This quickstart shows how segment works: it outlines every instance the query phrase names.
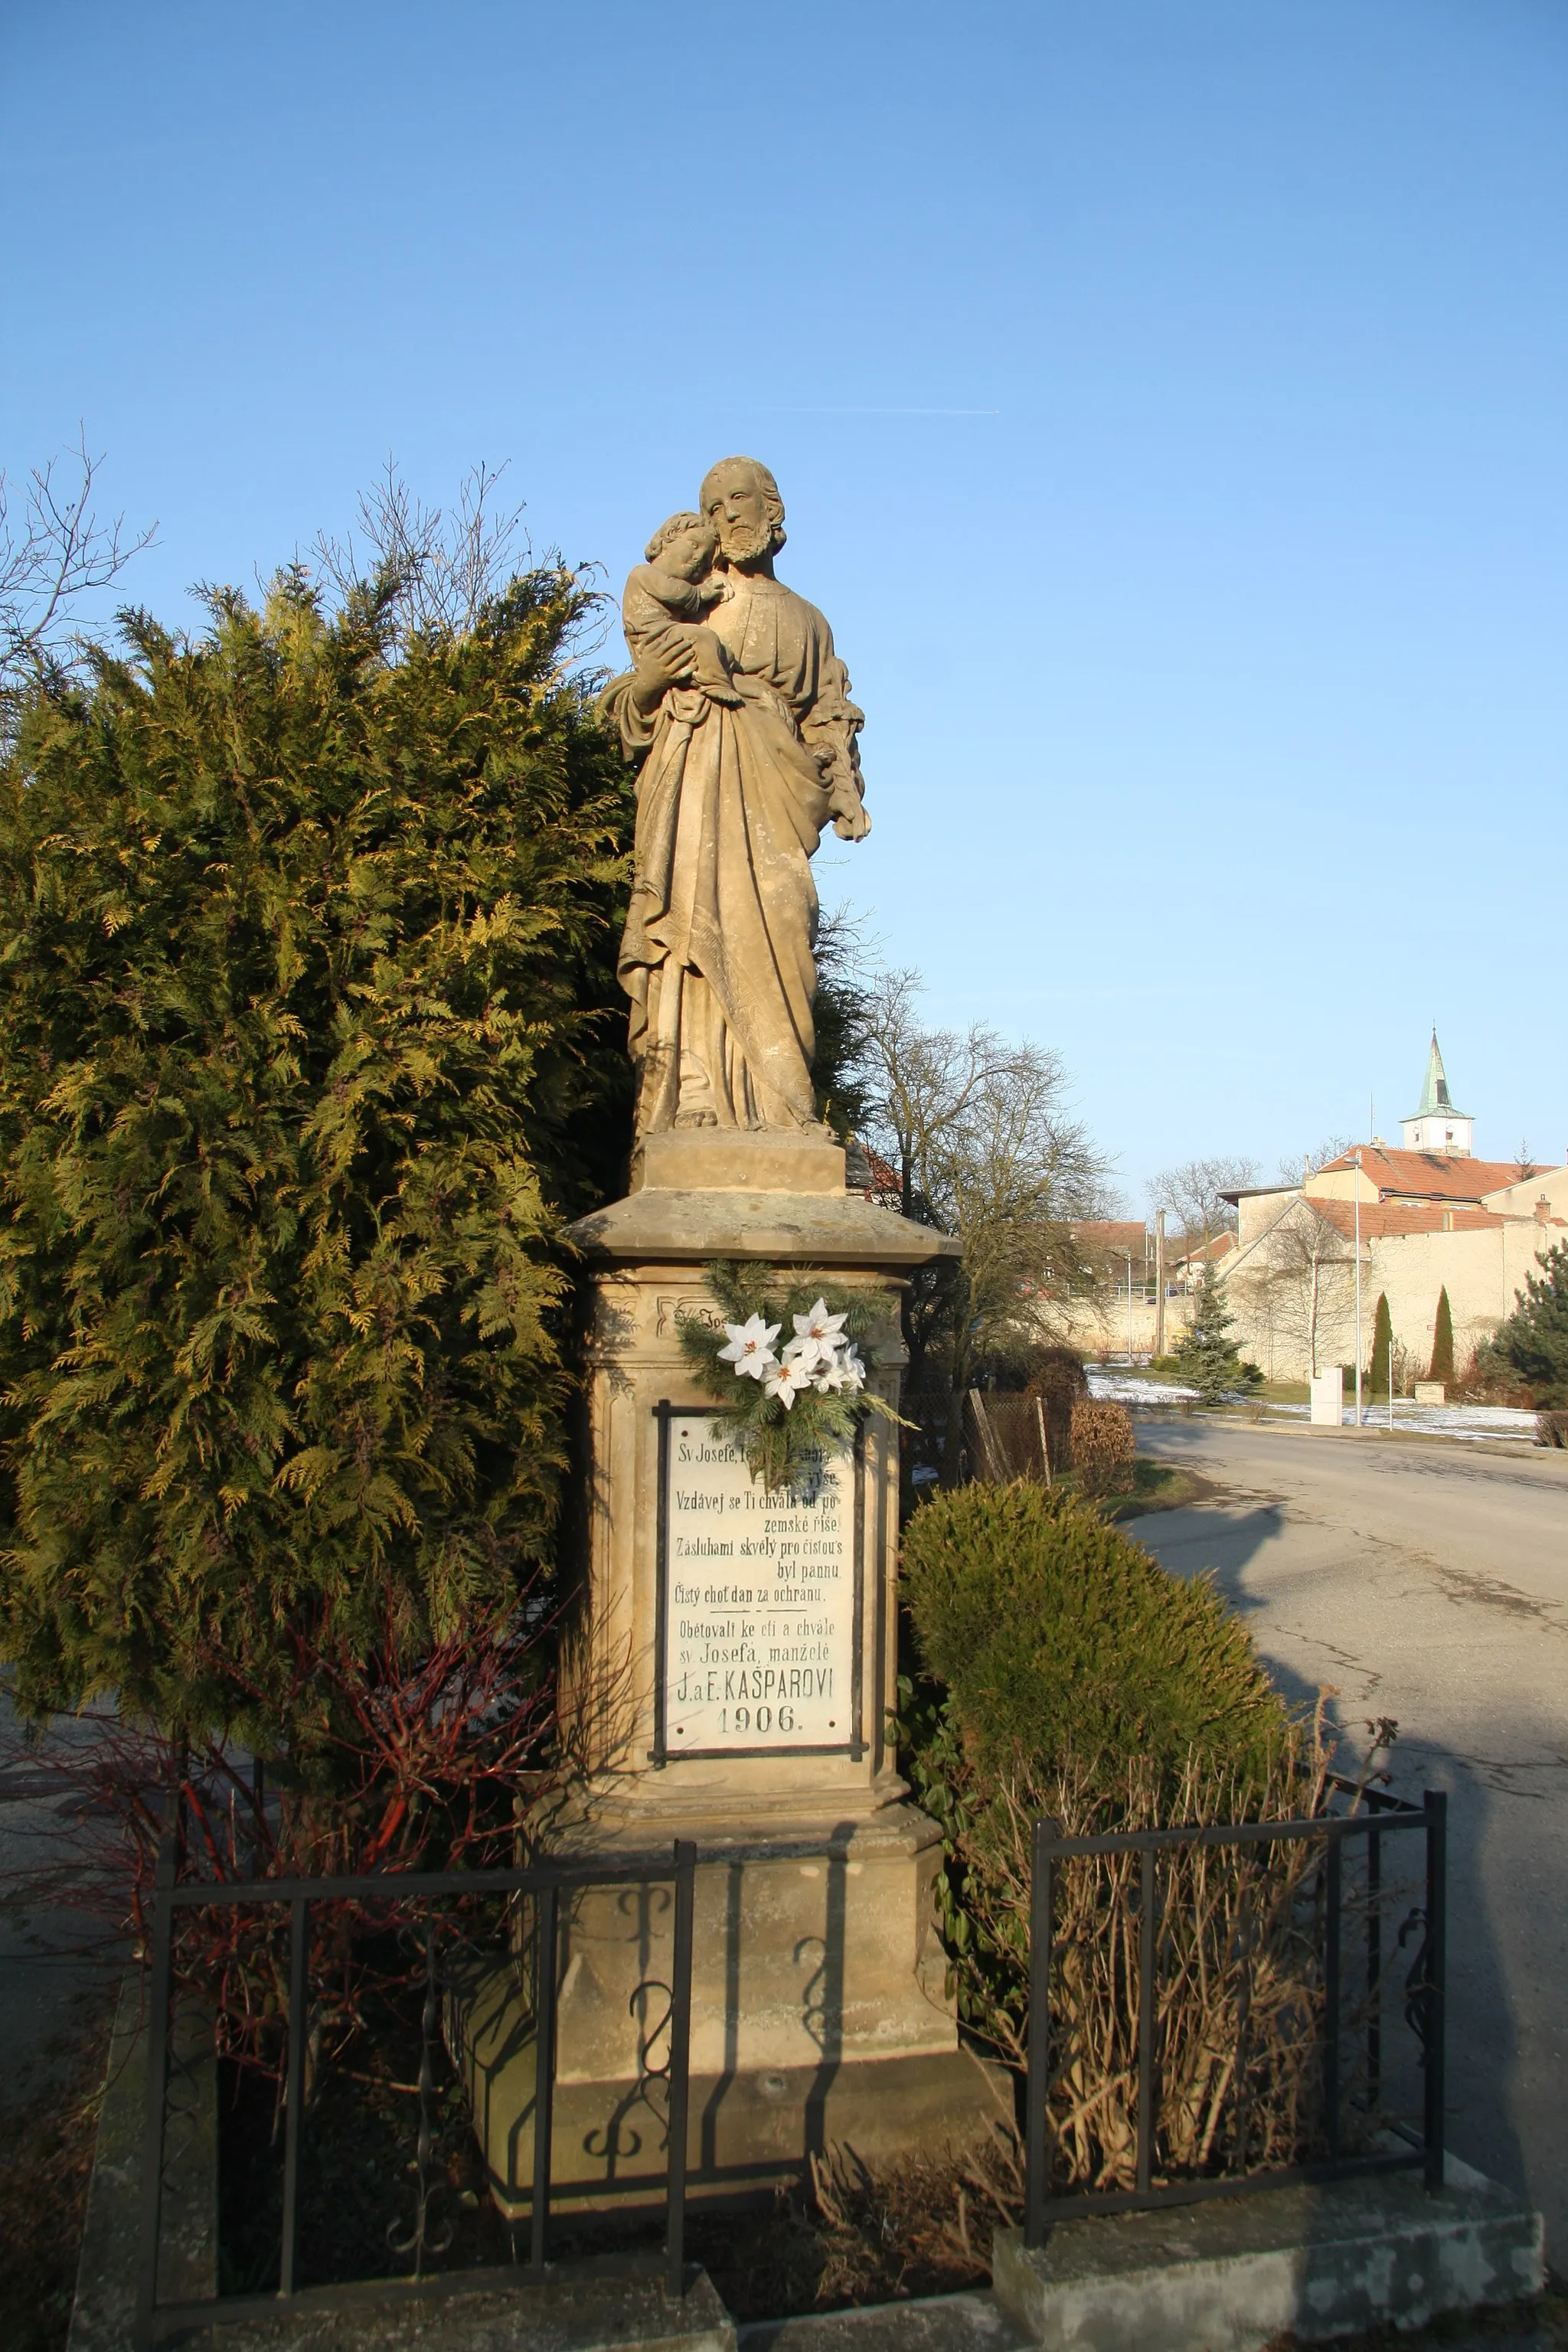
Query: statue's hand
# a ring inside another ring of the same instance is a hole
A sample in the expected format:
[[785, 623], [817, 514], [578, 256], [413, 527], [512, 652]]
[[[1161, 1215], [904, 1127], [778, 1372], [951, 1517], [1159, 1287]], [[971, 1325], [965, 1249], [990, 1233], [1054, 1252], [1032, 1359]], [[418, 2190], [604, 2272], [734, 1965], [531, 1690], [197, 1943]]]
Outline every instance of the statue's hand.
[[653, 715], [669, 687], [689, 683], [691, 672], [690, 658], [652, 645], [644, 648], [634, 670], [629, 697], [644, 718]]
[[860, 840], [865, 838], [871, 829], [871, 821], [862, 803], [857, 800], [852, 809], [840, 809], [834, 818], [834, 829], [838, 837], [847, 840]]

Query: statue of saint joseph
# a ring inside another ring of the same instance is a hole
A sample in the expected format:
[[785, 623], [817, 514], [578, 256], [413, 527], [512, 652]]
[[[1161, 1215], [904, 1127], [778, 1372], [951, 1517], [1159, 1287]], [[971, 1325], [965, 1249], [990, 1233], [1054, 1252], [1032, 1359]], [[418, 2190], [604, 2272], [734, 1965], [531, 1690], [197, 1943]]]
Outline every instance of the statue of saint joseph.
[[[638, 769], [635, 883], [619, 958], [619, 977], [631, 1000], [628, 1046], [637, 1071], [637, 1134], [675, 1128], [802, 1129], [817, 1124], [811, 1076], [817, 899], [809, 864], [828, 818], [845, 839], [866, 835], [856, 736], [863, 721], [824, 615], [774, 577], [773, 558], [784, 541], [783, 503], [771, 472], [754, 459], [732, 457], [712, 467], [701, 485], [700, 509], [666, 523], [627, 585], [627, 634], [635, 667], [606, 688], [602, 703]], [[637, 614], [662, 625], [633, 626], [634, 590]]]

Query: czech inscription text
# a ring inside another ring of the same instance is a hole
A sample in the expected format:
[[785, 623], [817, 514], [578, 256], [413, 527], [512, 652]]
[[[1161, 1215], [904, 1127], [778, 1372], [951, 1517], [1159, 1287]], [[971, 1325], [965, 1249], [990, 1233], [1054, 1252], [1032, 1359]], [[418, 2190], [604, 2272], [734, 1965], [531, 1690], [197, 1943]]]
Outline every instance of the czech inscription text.
[[665, 1686], [668, 1749], [671, 1756], [705, 1750], [848, 1747], [853, 1741], [854, 1592], [852, 1456], [840, 1449], [821, 1457], [804, 1483], [770, 1493], [752, 1476], [738, 1445], [714, 1436], [710, 1413], [672, 1414], [668, 1430]]

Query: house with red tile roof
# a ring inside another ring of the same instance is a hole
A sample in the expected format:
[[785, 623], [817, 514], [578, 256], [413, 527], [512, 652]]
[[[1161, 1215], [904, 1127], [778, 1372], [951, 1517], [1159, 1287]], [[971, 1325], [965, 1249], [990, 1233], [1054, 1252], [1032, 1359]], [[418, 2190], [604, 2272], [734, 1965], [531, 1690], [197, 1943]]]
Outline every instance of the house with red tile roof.
[[1387, 1297], [1396, 1347], [1424, 1372], [1431, 1355], [1440, 1295], [1447, 1291], [1458, 1366], [1510, 1315], [1526, 1279], [1553, 1243], [1568, 1240], [1568, 1168], [1479, 1160], [1470, 1150], [1475, 1121], [1452, 1105], [1435, 1031], [1421, 1101], [1403, 1124], [1404, 1145], [1393, 1149], [1378, 1139], [1346, 1151], [1295, 1185], [1247, 1188], [1230, 1195], [1238, 1211], [1237, 1246], [1224, 1266], [1226, 1297], [1241, 1349], [1273, 1379], [1304, 1379], [1310, 1370], [1355, 1360], [1355, 1272], [1360, 1266], [1363, 1350], [1369, 1347], [1379, 1295]]
[[1205, 1243], [1199, 1244], [1171, 1257], [1167, 1262], [1167, 1277], [1176, 1290], [1184, 1295], [1196, 1291], [1206, 1265], [1212, 1265], [1223, 1275], [1226, 1262], [1237, 1247], [1237, 1235], [1227, 1230], [1214, 1235]]
[[1126, 1293], [1129, 1260], [1134, 1290], [1141, 1293], [1152, 1274], [1149, 1233], [1142, 1220], [1079, 1220], [1069, 1227], [1070, 1235], [1086, 1265]]

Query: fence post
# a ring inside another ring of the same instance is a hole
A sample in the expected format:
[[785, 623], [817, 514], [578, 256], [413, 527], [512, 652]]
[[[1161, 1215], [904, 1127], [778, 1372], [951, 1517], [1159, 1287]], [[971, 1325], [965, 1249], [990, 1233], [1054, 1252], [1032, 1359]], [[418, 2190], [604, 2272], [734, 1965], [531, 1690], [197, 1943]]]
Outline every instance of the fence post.
[[670, 2021], [667, 2202], [666, 2294], [673, 2300], [684, 2294], [684, 2238], [694, 1895], [695, 1843], [675, 1840], [676, 1888]]
[[552, 2120], [557, 1950], [557, 1882], [552, 1876], [540, 1887], [536, 1974], [534, 2132], [531, 2229], [531, 2263], [539, 2269], [547, 2263]]
[[299, 2173], [302, 2133], [308, 2030], [310, 1908], [308, 1897], [295, 1897], [290, 1904], [289, 1991], [286, 2083], [286, 2134], [279, 2295], [282, 2300], [293, 2296], [296, 2261]]
[[179, 1847], [178, 1829], [171, 1825], [161, 1839], [154, 1879], [152, 1979], [147, 2034], [147, 2078], [142, 2189], [141, 2244], [133, 2336], [137, 2352], [150, 2352], [153, 2341], [153, 2320], [157, 2300], [161, 2208], [164, 2149], [169, 2021], [172, 1995], [172, 1895], [176, 1875]]
[[1152, 1843], [1141, 1851], [1140, 1984], [1138, 2064], [1138, 2125], [1137, 2189], [1141, 2196], [1151, 2190], [1155, 2118], [1158, 2103], [1155, 2058], [1156, 1853]]
[[1034, 2249], [1042, 2243], [1049, 2168], [1048, 2111], [1050, 2072], [1050, 2019], [1049, 1992], [1052, 1956], [1055, 1845], [1060, 1835], [1058, 1823], [1044, 1816], [1033, 1823], [1029, 1962], [1029, 1998], [1026, 2082], [1026, 2245]]
[[1442, 2189], [1445, 2179], [1446, 1994], [1447, 1792], [1424, 1790], [1423, 1806], [1426, 1821], [1426, 1953], [1424, 1992], [1425, 2023], [1425, 2184], [1429, 2193]]
[[1369, 2104], [1374, 2107], [1381, 2090], [1382, 2058], [1381, 2011], [1382, 1948], [1381, 1920], [1382, 1892], [1380, 1833], [1373, 1828], [1366, 1834], [1368, 1916], [1367, 1920], [1367, 1982], [1368, 2002], [1367, 2058]]
[[1324, 2125], [1327, 2151], [1331, 2161], [1340, 2154], [1340, 2065], [1342, 2033], [1342, 1842], [1330, 1830], [1326, 1860], [1326, 1923], [1323, 2076]]

